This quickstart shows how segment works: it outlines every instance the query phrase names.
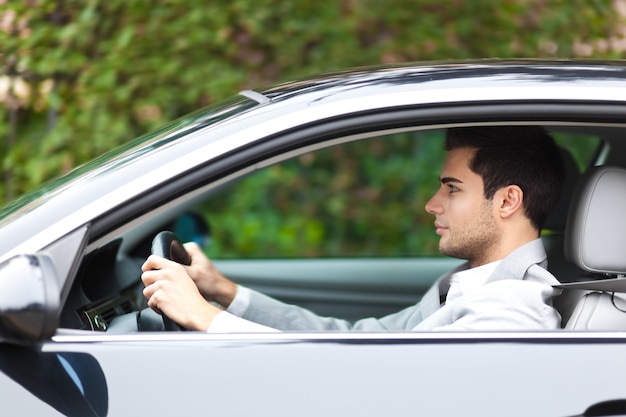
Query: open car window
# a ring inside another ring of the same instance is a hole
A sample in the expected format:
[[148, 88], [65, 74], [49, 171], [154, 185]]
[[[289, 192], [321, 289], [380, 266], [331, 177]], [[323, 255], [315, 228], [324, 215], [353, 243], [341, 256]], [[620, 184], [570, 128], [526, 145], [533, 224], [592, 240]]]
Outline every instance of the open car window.
[[[193, 208], [211, 227], [211, 241], [206, 246], [207, 255], [217, 259], [360, 258], [405, 258], [441, 256], [437, 248], [439, 237], [433, 232], [433, 216], [425, 211], [424, 206], [439, 185], [438, 178], [444, 158], [444, 129], [397, 133], [341, 144], [304, 154], [262, 169], [232, 183]], [[596, 162], [602, 141], [598, 136], [566, 130], [556, 130], [551, 132], [558, 144], [571, 154], [581, 173]]]
[[[366, 317], [383, 317], [416, 303], [439, 276], [459, 265], [462, 260], [441, 256], [438, 250], [438, 238], [433, 229], [434, 218], [423, 208], [439, 185], [439, 174], [445, 155], [444, 147], [445, 129], [433, 129], [385, 133], [364, 139], [340, 142], [275, 163], [223, 184], [184, 209], [206, 226], [206, 238], [198, 241], [223, 274], [239, 284], [256, 290], [287, 303], [300, 305], [320, 315], [336, 317], [353, 322]], [[154, 229], [145, 236], [144, 242], [133, 251], [130, 258], [115, 259], [125, 237], [105, 245], [86, 259], [78, 281], [82, 287], [79, 291], [89, 302], [69, 306], [64, 313], [68, 327], [88, 328], [101, 317], [105, 322], [118, 315], [145, 307], [137, 270], [149, 252], [149, 241], [158, 230]], [[580, 172], [597, 162], [603, 142], [599, 136], [575, 129], [554, 127], [551, 130], [558, 143], [572, 154]], [[178, 220], [158, 227], [173, 230], [185, 241], [196, 239], [185, 232], [184, 222]], [[553, 271], [568, 270], [562, 256], [551, 265]], [[180, 214], [180, 207], [174, 206], [168, 210]], [[78, 313], [82, 321], [70, 319]]]
[[215, 194], [195, 208], [213, 226], [211, 243], [207, 249], [209, 255], [218, 259], [239, 258], [305, 258], [437, 256], [437, 236], [433, 233], [432, 216], [425, 212], [424, 205], [438, 185], [438, 174], [445, 156], [443, 148], [443, 130], [399, 133], [341, 144], [302, 155], [257, 171]]

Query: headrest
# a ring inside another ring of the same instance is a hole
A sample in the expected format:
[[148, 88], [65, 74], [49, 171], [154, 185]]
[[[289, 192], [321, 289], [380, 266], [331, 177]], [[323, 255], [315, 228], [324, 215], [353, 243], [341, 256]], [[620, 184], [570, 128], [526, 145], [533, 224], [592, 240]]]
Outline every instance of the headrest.
[[555, 207], [544, 223], [543, 229], [561, 233], [565, 230], [568, 211], [573, 193], [580, 178], [581, 174], [577, 164], [572, 155], [566, 148], [560, 148], [562, 158], [565, 170], [565, 177], [562, 189], [561, 195]]
[[584, 270], [595, 273], [622, 274], [626, 273], [626, 169], [618, 167], [602, 166], [593, 168], [583, 175], [575, 191], [569, 212], [565, 234], [565, 256], [572, 262]]

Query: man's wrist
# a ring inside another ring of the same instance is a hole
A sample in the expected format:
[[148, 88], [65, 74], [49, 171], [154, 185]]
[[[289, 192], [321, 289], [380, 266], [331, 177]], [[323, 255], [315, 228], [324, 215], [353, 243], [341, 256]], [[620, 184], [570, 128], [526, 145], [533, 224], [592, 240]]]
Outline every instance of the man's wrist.
[[208, 303], [207, 303], [205, 308], [192, 318], [188, 329], [191, 330], [203, 331], [206, 332], [215, 318], [222, 310]]
[[231, 304], [235, 297], [237, 293], [237, 284], [225, 278], [220, 282], [218, 290], [214, 296], [213, 300], [226, 309]]

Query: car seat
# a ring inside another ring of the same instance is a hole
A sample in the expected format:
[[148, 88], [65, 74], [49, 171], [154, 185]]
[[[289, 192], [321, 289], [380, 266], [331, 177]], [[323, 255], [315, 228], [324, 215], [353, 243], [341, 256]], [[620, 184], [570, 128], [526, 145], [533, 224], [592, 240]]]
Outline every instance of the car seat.
[[582, 271], [566, 259], [564, 253], [564, 239], [567, 217], [573, 194], [580, 179], [581, 175], [579, 168], [571, 153], [566, 148], [560, 148], [565, 171], [565, 177], [560, 197], [555, 207], [544, 223], [541, 238], [547, 253], [548, 261], [548, 270], [558, 279], [561, 277], [570, 277], [580, 275]]
[[555, 306], [562, 315], [564, 328], [572, 330], [626, 330], [626, 216], [624, 212], [626, 205], [626, 169], [618, 167], [602, 166], [593, 168], [583, 175], [573, 197], [568, 216], [565, 233], [565, 256], [576, 266], [585, 272], [580, 276], [571, 277], [571, 281], [563, 283], [555, 287], [563, 289], [563, 293], [555, 300]]

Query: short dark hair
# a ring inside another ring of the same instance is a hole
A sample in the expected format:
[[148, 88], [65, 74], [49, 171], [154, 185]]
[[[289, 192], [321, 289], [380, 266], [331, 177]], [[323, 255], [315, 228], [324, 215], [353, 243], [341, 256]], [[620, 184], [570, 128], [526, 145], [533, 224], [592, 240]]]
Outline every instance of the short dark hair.
[[484, 184], [484, 194], [486, 199], [492, 199], [496, 191], [508, 185], [518, 185], [523, 192], [523, 206], [525, 214], [537, 230], [541, 230], [545, 221], [559, 199], [565, 174], [564, 165], [560, 151], [554, 140], [543, 128], [536, 126], [483, 126], [481, 127], [461, 127], [448, 129], [445, 145], [447, 151], [459, 148], [474, 148], [476, 151], [470, 164], [470, 169], [482, 177]]

